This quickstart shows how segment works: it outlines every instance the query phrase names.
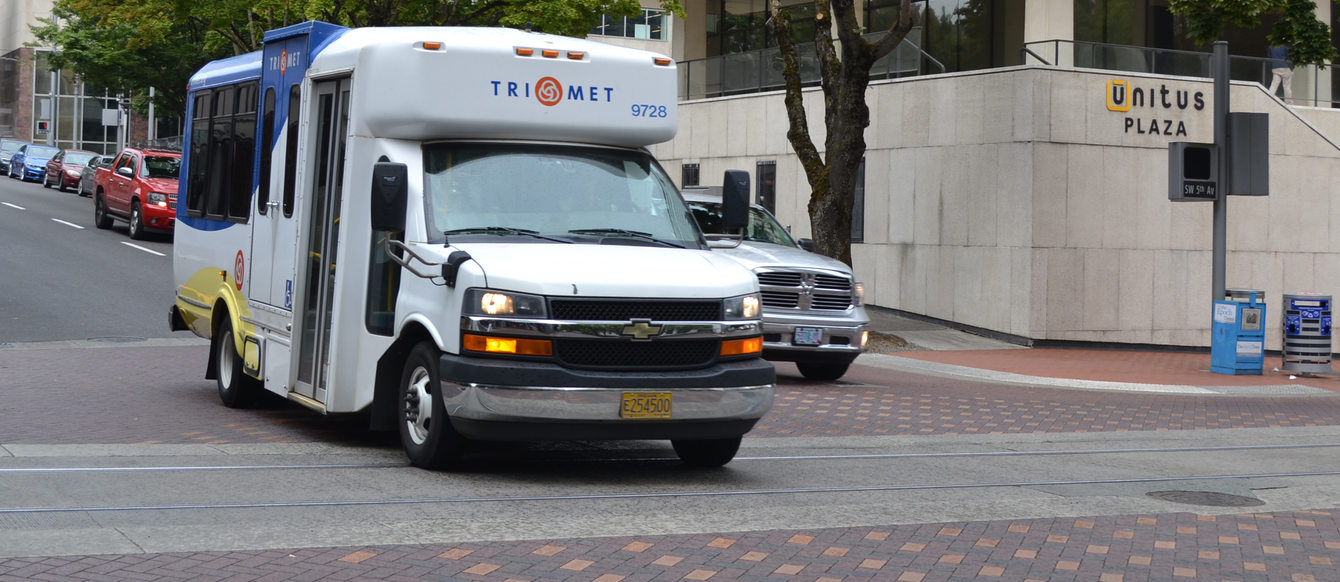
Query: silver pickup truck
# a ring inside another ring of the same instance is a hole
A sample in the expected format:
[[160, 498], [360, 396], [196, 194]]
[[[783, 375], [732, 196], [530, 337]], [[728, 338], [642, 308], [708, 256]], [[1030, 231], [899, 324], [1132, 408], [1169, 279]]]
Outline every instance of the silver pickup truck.
[[[844, 375], [852, 361], [863, 351], [867, 338], [869, 318], [863, 306], [863, 287], [845, 263], [803, 249], [765, 208], [752, 204], [749, 222], [740, 245], [733, 248], [714, 248], [753, 270], [759, 280], [763, 307], [764, 357], [771, 361], [793, 361], [803, 376], [813, 380], [835, 380]], [[684, 187], [682, 194], [700, 227], [706, 234], [726, 234], [721, 217], [721, 187]]]

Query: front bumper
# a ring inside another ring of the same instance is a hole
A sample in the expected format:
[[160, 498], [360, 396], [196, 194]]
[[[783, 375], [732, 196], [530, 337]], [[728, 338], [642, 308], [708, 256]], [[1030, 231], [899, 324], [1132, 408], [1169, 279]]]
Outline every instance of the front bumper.
[[[619, 372], [574, 370], [547, 363], [472, 358], [446, 354], [441, 357], [440, 370], [444, 403], [453, 427], [465, 437], [480, 440], [524, 440], [732, 438], [744, 435], [772, 406], [775, 376], [772, 364], [760, 359], [720, 363], [700, 370], [659, 372]], [[673, 397], [673, 411], [670, 419], [628, 419], [619, 417], [622, 398], [625, 392], [669, 392]]]
[[149, 228], [164, 230], [174, 230], [176, 213], [175, 209], [168, 207], [164, 207], [151, 204], [145, 204], [142, 208], [142, 213], [144, 225]]
[[[783, 317], [770, 317], [765, 308], [762, 323], [764, 337], [763, 354], [766, 359], [776, 361], [850, 362], [864, 351], [863, 339], [868, 329], [868, 320], [836, 320], [832, 318]], [[821, 339], [819, 345], [797, 345], [795, 341], [797, 327], [822, 329]]]
[[24, 166], [21, 178], [24, 180], [40, 181], [45, 178], [45, 168], [32, 168]]

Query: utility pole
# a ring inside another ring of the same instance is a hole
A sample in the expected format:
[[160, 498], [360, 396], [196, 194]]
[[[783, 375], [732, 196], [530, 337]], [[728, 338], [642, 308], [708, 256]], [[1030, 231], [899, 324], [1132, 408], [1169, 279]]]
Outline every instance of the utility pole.
[[1228, 45], [1227, 41], [1217, 41], [1213, 44], [1212, 61], [1214, 95], [1213, 108], [1213, 120], [1215, 152], [1217, 159], [1216, 193], [1213, 203], [1212, 292], [1211, 302], [1224, 300], [1226, 291], [1226, 241], [1228, 178], [1228, 153], [1227, 118], [1230, 107], [1229, 94], [1230, 90]]

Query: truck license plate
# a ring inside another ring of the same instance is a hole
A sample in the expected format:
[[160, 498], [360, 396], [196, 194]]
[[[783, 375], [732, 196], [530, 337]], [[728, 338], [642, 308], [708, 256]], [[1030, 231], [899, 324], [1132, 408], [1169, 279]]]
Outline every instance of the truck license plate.
[[793, 343], [796, 345], [820, 345], [822, 342], [822, 329], [810, 327], [796, 327], [794, 334], [794, 339]]
[[668, 392], [623, 392], [621, 402], [620, 417], [627, 419], [670, 419], [672, 412], [672, 394]]

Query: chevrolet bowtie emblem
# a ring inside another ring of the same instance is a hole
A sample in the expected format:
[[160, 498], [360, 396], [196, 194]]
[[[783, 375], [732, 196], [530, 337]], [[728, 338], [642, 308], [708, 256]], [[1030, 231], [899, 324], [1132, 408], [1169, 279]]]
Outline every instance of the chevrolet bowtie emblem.
[[660, 326], [651, 326], [649, 321], [634, 321], [632, 325], [625, 326], [620, 333], [626, 336], [631, 336], [635, 339], [644, 340], [659, 334], [661, 330]]

